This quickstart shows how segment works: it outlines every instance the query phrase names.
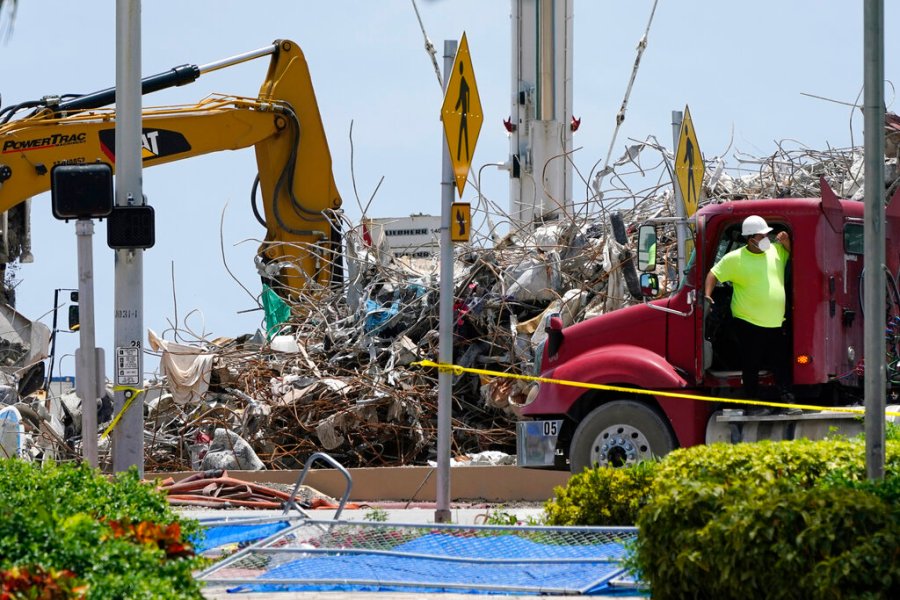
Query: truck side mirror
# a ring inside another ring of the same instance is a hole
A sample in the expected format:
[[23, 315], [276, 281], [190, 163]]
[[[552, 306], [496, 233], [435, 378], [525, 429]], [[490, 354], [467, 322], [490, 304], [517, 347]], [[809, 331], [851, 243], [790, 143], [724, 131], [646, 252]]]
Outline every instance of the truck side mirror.
[[657, 235], [655, 225], [643, 225], [639, 227], [638, 242], [638, 271], [652, 271], [656, 269]]
[[643, 273], [640, 278], [640, 287], [642, 296], [647, 297], [655, 297], [659, 295], [659, 281], [658, 276], [654, 273]]
[[70, 331], [78, 331], [80, 327], [80, 320], [79, 307], [77, 304], [73, 304], [68, 307], [68, 327]]

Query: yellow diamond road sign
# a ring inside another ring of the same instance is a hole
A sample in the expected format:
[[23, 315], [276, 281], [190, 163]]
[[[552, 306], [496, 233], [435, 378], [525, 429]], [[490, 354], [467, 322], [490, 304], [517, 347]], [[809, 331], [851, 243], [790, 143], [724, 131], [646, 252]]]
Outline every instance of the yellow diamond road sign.
[[483, 121], [483, 114], [465, 33], [463, 33], [453, 65], [453, 70], [448, 81], [441, 113], [449, 151], [459, 195], [461, 198], [465, 185], [476, 143]]
[[701, 194], [703, 177], [705, 168], [696, 135], [690, 115], [689, 109], [686, 105], [675, 160], [675, 173], [681, 194], [686, 216], [690, 217], [696, 212]]

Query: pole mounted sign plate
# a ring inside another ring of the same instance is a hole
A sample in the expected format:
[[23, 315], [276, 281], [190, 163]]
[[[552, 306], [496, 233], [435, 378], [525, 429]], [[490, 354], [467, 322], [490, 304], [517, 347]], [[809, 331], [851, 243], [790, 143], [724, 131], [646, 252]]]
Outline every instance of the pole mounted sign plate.
[[471, 212], [469, 203], [453, 203], [451, 206], [451, 241], [458, 242], [469, 242], [471, 233]]
[[483, 122], [483, 113], [465, 33], [463, 33], [453, 65], [453, 69], [448, 82], [441, 111], [441, 115], [459, 196], [463, 193], [479, 133]]
[[675, 169], [676, 179], [680, 188], [686, 216], [690, 217], [696, 212], [702, 191], [702, 184], [705, 167], [702, 158], [699, 145], [688, 107], [686, 105], [675, 160]]

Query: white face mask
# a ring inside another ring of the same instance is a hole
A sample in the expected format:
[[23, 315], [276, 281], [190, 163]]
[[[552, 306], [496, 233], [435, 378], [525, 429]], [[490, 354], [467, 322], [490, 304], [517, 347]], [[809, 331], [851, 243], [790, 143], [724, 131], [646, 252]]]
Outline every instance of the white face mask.
[[765, 252], [770, 249], [772, 245], [770, 240], [767, 236], [755, 243], [757, 247], [761, 252]]

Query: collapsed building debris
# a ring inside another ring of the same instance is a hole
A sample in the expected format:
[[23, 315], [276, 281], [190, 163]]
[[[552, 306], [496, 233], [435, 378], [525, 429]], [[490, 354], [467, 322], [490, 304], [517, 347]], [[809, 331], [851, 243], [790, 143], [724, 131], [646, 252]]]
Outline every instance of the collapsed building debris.
[[[438, 266], [435, 259], [393, 257], [358, 228], [350, 227], [345, 238], [346, 283], [343, 289], [322, 288], [271, 314], [283, 315], [253, 335], [193, 342], [164, 340], [150, 331], [150, 346], [161, 353], [161, 378], [148, 387], [145, 403], [145, 464], [148, 471], [300, 468], [311, 453], [324, 449], [347, 467], [425, 464], [436, 457], [437, 373], [414, 365], [416, 360], [438, 357]], [[545, 335], [542, 324], [547, 315], [558, 312], [566, 326], [640, 301], [632, 247], [636, 226], [653, 218], [675, 215], [674, 196], [669, 182], [636, 192], [626, 186], [628, 167], [646, 178], [655, 172], [665, 182], [666, 150], [650, 142], [634, 146], [603, 176], [616, 184], [601, 192], [598, 187], [571, 216], [457, 247], [454, 269], [454, 353], [457, 364], [515, 374], [531, 374], [535, 348]], [[859, 148], [818, 151], [780, 146], [775, 154], [760, 159], [737, 154], [738, 169], [726, 170], [721, 159], [710, 159], [704, 186], [707, 201], [785, 197], [818, 197], [821, 176], [843, 197], [862, 198], [862, 154]], [[454, 376], [452, 455], [462, 457], [493, 451], [515, 453], [515, 421], [531, 385], [518, 379], [465, 375]], [[22, 397], [11, 383], [4, 388], [0, 404], [20, 403], [32, 408], [25, 426], [32, 438], [30, 457], [77, 458], [80, 431], [62, 425], [77, 410], [68, 403], [32, 394]], [[674, 228], [668, 227], [658, 245], [657, 271], [663, 289], [672, 289], [678, 279]], [[889, 157], [885, 167], [889, 194], [898, 184], [897, 159]], [[649, 169], [638, 162], [648, 152], [657, 152], [664, 158]], [[498, 212], [484, 201], [475, 207], [489, 222]], [[100, 431], [108, 426], [112, 412], [100, 405]], [[108, 437], [100, 445], [101, 459], [110, 462]]]

